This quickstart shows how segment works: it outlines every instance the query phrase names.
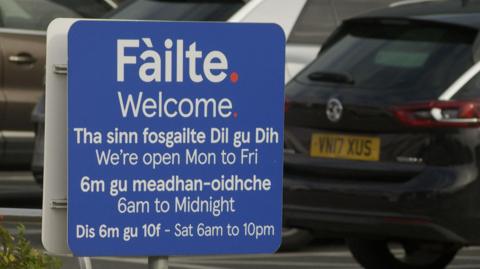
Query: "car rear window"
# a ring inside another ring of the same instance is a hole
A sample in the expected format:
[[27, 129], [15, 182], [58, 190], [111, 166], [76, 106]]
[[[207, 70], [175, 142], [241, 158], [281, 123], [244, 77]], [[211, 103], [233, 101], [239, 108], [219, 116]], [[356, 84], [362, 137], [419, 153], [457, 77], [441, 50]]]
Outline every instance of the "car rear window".
[[477, 32], [473, 29], [435, 23], [401, 20], [355, 20], [344, 24], [327, 42], [319, 57], [298, 78], [309, 83], [343, 83], [341, 82], [330, 82], [322, 80], [312, 81], [308, 75], [314, 72], [323, 72], [345, 74], [349, 79], [349, 84], [345, 83], [346, 87], [384, 91], [391, 90], [404, 91], [419, 97], [424, 96], [428, 98], [438, 95], [447, 88], [463, 73], [473, 64], [473, 56], [472, 45], [475, 39]]
[[151, 0], [137, 0], [129, 2], [123, 7], [111, 14], [106, 16], [113, 19], [131, 19], [154, 20], [197, 21], [226, 21], [245, 4], [240, 0], [193, 0], [163, 0], [159, 1]]

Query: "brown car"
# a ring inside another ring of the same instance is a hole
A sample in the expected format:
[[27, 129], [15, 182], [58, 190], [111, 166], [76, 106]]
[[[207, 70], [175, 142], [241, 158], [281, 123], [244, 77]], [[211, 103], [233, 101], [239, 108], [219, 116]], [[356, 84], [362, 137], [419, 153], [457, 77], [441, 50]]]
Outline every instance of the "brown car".
[[11, 0], [0, 2], [0, 92], [0, 169], [28, 169], [32, 158], [34, 139], [34, 125], [31, 118], [33, 108], [43, 94], [44, 90], [44, 84], [46, 28], [53, 19], [60, 17], [99, 17], [116, 7], [117, 3], [113, 1], [97, 0]]

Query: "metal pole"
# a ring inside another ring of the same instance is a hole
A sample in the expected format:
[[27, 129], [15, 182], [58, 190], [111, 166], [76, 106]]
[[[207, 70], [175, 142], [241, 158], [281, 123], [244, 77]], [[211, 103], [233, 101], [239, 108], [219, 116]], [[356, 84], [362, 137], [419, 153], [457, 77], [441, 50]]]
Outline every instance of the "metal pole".
[[152, 257], [148, 257], [148, 268], [151, 269], [168, 269], [168, 257], [160, 256], [150, 256]]
[[80, 265], [80, 269], [92, 269], [91, 259], [88, 257], [78, 257], [78, 260]]

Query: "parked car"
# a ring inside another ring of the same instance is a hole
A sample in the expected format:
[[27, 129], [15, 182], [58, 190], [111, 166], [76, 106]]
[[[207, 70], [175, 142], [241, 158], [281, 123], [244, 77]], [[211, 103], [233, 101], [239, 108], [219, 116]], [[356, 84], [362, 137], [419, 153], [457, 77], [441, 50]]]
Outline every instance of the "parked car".
[[0, 70], [1, 74], [0, 101], [0, 169], [4, 170], [21, 169], [30, 170], [34, 140], [34, 127], [31, 120], [32, 110], [44, 91], [45, 41], [45, 31], [50, 21], [57, 17], [97, 17], [108, 12], [114, 8], [113, 2], [98, 0], [79, 1], [67, 0], [13, 0], [0, 2], [0, 51], [1, 63]]
[[[319, 56], [287, 85], [286, 96], [284, 206], [285, 225], [313, 230], [317, 233], [345, 237], [354, 256], [365, 268], [444, 268], [462, 246], [480, 244], [480, 150], [480, 50], [478, 43], [480, 24], [480, 6], [478, 2], [451, 0], [398, 5], [345, 21], [325, 43]], [[392, 251], [392, 244], [404, 252]]]

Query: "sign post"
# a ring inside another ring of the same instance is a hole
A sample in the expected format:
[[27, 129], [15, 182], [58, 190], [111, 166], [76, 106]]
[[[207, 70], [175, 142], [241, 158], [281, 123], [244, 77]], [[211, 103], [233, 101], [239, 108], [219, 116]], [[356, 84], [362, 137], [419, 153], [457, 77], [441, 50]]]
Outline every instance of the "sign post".
[[[167, 268], [167, 255], [184, 255], [270, 253], [276, 251], [281, 241], [282, 215], [284, 74], [285, 40], [282, 28], [272, 24], [187, 23], [171, 22], [90, 21], [78, 20], [68, 28], [68, 68], [67, 119], [65, 124], [68, 150], [64, 151], [67, 163], [68, 193], [68, 246], [75, 256], [149, 256], [149, 268]], [[54, 146], [46, 143], [46, 152], [54, 150]], [[47, 79], [47, 123], [49, 104]]]

